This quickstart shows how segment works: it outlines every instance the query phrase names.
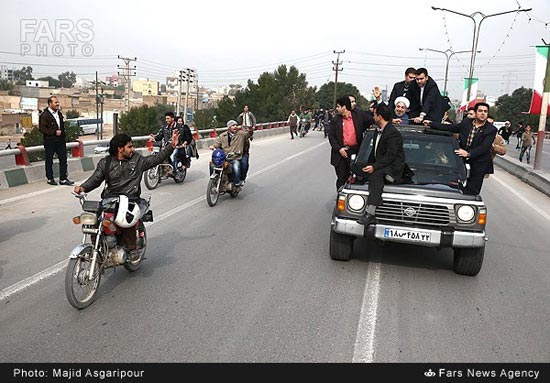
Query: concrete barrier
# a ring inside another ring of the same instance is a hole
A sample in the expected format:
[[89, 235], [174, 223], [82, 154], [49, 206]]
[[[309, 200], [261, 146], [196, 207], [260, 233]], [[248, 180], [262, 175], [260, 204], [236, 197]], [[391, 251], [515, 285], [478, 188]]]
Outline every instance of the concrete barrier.
[[[0, 170], [0, 189], [5, 189], [35, 182], [42, 182], [46, 183], [45, 170], [45, 165], [43, 161], [30, 163], [31, 164], [26, 166], [18, 166], [10, 169]], [[69, 178], [74, 179], [81, 178], [87, 173], [95, 169], [98, 163], [105, 155], [95, 155], [88, 157], [68, 157], [68, 170]], [[282, 126], [276, 129], [254, 131], [254, 139], [280, 134], [289, 133], [289, 126]], [[197, 141], [197, 149], [206, 149], [210, 145], [214, 143], [215, 138], [205, 138]], [[59, 164], [58, 160], [54, 160], [53, 168], [54, 174], [54, 178], [59, 179]], [[138, 148], [137, 151], [146, 157], [150, 153], [147, 148]]]
[[497, 155], [494, 160], [494, 164], [516, 177], [537, 190], [550, 197], [550, 174], [540, 171], [535, 170], [528, 165], [506, 155], [502, 156]]

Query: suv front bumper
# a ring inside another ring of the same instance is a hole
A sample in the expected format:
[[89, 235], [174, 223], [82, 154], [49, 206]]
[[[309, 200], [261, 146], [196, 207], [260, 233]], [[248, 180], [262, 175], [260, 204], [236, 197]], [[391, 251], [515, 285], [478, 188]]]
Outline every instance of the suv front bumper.
[[[448, 232], [439, 230], [382, 224], [370, 225], [366, 231], [364, 225], [358, 224], [356, 220], [341, 218], [333, 218], [331, 224], [332, 228], [336, 233], [360, 237], [371, 237], [386, 241], [414, 244], [429, 247], [477, 248], [485, 246], [487, 239], [485, 232], [449, 231]], [[398, 231], [410, 231], [420, 234], [421, 237], [430, 239], [420, 240], [411, 236], [404, 236], [400, 238], [394, 237], [389, 238], [385, 235], [389, 230]]]

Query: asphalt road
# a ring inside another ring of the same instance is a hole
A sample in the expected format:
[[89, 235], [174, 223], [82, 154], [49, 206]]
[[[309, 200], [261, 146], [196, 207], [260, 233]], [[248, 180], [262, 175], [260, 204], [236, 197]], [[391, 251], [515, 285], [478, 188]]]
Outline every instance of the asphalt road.
[[500, 169], [485, 182], [482, 195], [488, 206], [488, 238], [484, 265], [478, 277], [460, 276], [452, 272], [452, 251], [356, 241], [353, 260], [346, 262], [331, 261], [328, 254], [331, 213], [335, 200], [335, 174], [329, 163], [329, 146], [321, 132], [312, 132], [306, 138], [291, 140], [285, 134], [252, 141], [250, 174], [246, 186], [236, 199], [223, 195], [216, 207], [209, 207], [204, 199], [208, 170], [208, 152], [202, 150], [200, 159], [194, 161], [185, 181], [177, 186], [170, 180], [151, 192], [155, 221], [147, 226], [149, 242], [146, 259], [140, 271], [131, 274], [122, 268], [107, 272], [101, 283], [98, 299], [87, 309], [78, 312], [65, 300], [63, 267], [71, 249], [81, 241], [80, 228], [70, 221], [81, 209], [68, 187], [33, 184], [0, 191], [0, 345], [0, 362], [424, 362], [549, 362], [550, 272], [550, 215], [550, 199]]

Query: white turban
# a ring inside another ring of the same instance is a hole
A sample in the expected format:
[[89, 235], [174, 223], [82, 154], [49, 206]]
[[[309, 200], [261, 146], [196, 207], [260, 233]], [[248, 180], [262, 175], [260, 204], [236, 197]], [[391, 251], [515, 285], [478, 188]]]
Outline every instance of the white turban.
[[394, 104], [396, 105], [400, 102], [404, 103], [404, 104], [406, 107], [408, 109], [410, 105], [410, 101], [405, 97], [403, 96], [401, 96], [396, 98]]

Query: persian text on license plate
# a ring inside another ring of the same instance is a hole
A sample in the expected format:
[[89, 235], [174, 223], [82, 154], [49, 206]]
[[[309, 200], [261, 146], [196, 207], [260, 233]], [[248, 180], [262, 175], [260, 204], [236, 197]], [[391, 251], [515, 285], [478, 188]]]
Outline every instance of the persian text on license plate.
[[416, 231], [397, 229], [386, 228], [384, 233], [384, 237], [387, 238], [402, 239], [415, 241], [422, 242], [429, 242], [431, 238], [431, 234], [429, 233]]

